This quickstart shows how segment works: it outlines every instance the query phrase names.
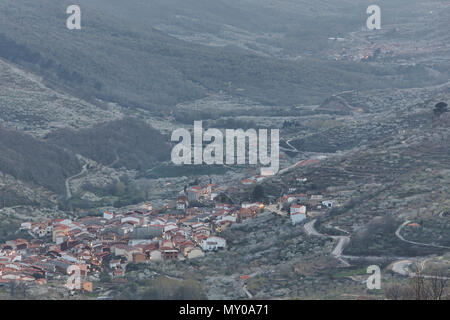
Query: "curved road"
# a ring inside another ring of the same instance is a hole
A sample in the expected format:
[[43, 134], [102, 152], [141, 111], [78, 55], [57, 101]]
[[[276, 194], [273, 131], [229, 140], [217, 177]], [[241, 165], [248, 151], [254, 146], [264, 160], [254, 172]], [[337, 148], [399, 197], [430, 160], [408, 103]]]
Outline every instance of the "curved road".
[[435, 245], [433, 244], [421, 243], [413, 241], [407, 240], [401, 235], [401, 230], [404, 229], [402, 228], [413, 221], [406, 221], [402, 224], [399, 227], [396, 231], [395, 234], [400, 240], [406, 242], [410, 244], [425, 246], [433, 247], [437, 248], [450, 249], [450, 247], [446, 246]]
[[324, 235], [319, 233], [314, 227], [315, 221], [316, 223], [316, 219], [314, 219], [304, 225], [305, 233], [306, 231], [307, 235], [323, 237], [328, 237], [338, 241], [338, 242], [336, 246], [331, 253], [331, 255], [335, 257], [347, 266], [351, 265], [346, 261], [342, 259], [342, 255], [343, 251], [348, 244], [350, 243], [350, 237], [348, 236], [326, 236]]
[[[416, 277], [416, 273], [410, 271], [408, 268], [411, 264], [419, 262], [416, 260], [418, 259], [405, 259], [393, 263], [391, 266], [392, 271], [393, 271], [404, 276], [412, 277]], [[434, 278], [450, 280], [450, 277], [438, 277], [431, 275], [422, 275], [423, 278]], [[424, 267], [424, 262], [427, 260], [423, 261], [422, 262], [422, 270]]]
[[[329, 237], [339, 241], [334, 249], [331, 254], [342, 262], [347, 266], [350, 266], [350, 264], [342, 258], [351, 259], [362, 259], [360, 258], [376, 259], [393, 258], [391, 257], [364, 257], [350, 256], [342, 255], [344, 249], [350, 242], [350, 236], [331, 236]], [[391, 264], [391, 270], [394, 272], [404, 276], [414, 277], [416, 273], [410, 271], [408, 268], [411, 264], [419, 262], [419, 258], [408, 258], [394, 257], [398, 259], [402, 259]], [[304, 225], [304, 228], [307, 235], [314, 236], [327, 237], [324, 235], [319, 233], [314, 227], [316, 219], [314, 219]], [[440, 248], [449, 248], [444, 246], [438, 246], [430, 244], [425, 244], [409, 241], [405, 239], [401, 236], [400, 232], [403, 227], [412, 221], [406, 221], [399, 227], [395, 233], [397, 237], [403, 241], [413, 244], [432, 246]], [[435, 276], [429, 275], [421, 275], [425, 278], [436, 278]], [[450, 279], [450, 277], [437, 277], [440, 279]], [[425, 261], [425, 259], [421, 264], [423, 270]]]
[[284, 148], [280, 146], [280, 150], [281, 149], [292, 152], [300, 152], [299, 150], [290, 144], [290, 140], [291, 141], [294, 139], [292, 138], [288, 140], [285, 140], [286, 145], [288, 145], [291, 149]]
[[66, 200], [70, 200], [72, 196], [71, 190], [70, 187], [70, 180], [74, 179], [79, 177], [87, 172], [87, 164], [84, 164], [82, 170], [77, 174], [66, 179], [65, 183], [66, 191]]

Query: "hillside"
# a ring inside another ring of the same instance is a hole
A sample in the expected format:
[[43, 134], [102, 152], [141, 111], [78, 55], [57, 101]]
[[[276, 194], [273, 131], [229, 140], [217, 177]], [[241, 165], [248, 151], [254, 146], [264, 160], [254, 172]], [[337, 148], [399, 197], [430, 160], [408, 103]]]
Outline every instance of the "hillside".
[[62, 193], [64, 190], [65, 179], [75, 174], [82, 169], [75, 156], [54, 145], [41, 141], [21, 132], [0, 127], [0, 168], [2, 173], [8, 174], [19, 180], [31, 183], [37, 187], [42, 186], [56, 193]]
[[123, 116], [119, 107], [109, 104], [92, 104], [74, 97], [67, 93], [55, 91], [45, 85], [42, 80], [38, 76], [25, 72], [12, 63], [0, 60], [0, 124], [7, 128], [13, 128], [30, 134], [36, 137], [41, 137], [58, 128], [69, 128], [78, 129], [92, 126], [99, 122], [103, 122], [113, 120]]
[[163, 136], [156, 130], [142, 121], [129, 118], [118, 120], [97, 125], [91, 128], [75, 131], [71, 129], [62, 129], [54, 131], [44, 138], [49, 143], [60, 146], [74, 153], [82, 155], [104, 165], [111, 165], [118, 168], [122, 167], [142, 171], [147, 169], [161, 161], [169, 160], [170, 156], [170, 146], [167, 138]]
[[223, 91], [232, 95], [246, 97], [266, 104], [283, 105], [319, 103], [333, 92], [351, 89], [383, 88], [394, 86], [407, 87], [442, 82], [443, 78], [427, 72], [420, 66], [403, 70], [399, 68], [380, 68], [358, 63], [339, 63], [308, 58], [292, 61], [269, 58], [232, 46], [222, 47], [209, 47], [178, 40], [152, 28], [108, 15], [100, 8], [96, 9], [87, 4], [83, 6], [83, 28], [79, 31], [70, 31], [65, 28], [65, 10], [70, 1], [55, 2], [47, 0], [37, 2], [29, 0], [18, 1], [6, 0], [0, 4], [0, 57], [19, 64], [29, 70], [41, 75], [54, 86], [62, 86], [73, 94], [88, 99], [95, 97], [133, 107], [139, 107], [152, 110], [161, 110], [183, 101], [190, 101], [211, 93]]

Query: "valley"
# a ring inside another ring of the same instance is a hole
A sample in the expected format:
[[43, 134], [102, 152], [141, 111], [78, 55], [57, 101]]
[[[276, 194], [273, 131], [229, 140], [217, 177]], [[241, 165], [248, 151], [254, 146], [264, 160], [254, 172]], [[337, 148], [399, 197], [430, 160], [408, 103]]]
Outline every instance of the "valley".
[[[83, 11], [83, 28], [77, 31], [64, 29], [66, 1], [2, 1], [0, 7], [0, 262], [16, 263], [22, 273], [9, 269], [0, 274], [0, 298], [13, 299], [11, 282], [25, 283], [22, 299], [85, 299], [411, 299], [412, 292], [392, 293], [424, 275], [426, 279], [447, 279], [449, 270], [450, 112], [436, 110], [439, 103], [450, 104], [450, 50], [447, 32], [450, 6], [446, 1], [379, 1], [383, 11], [382, 30], [370, 31], [364, 28], [366, 1], [259, 1], [191, 1], [133, 1], [133, 5], [103, 0], [79, 1]], [[182, 127], [192, 133], [194, 121], [202, 121], [203, 129], [279, 129], [279, 172], [262, 175], [260, 164], [175, 165], [171, 158], [171, 132]], [[92, 289], [66, 290], [64, 267], [72, 260], [88, 268], [84, 280]], [[368, 265], [378, 265], [382, 273], [382, 289], [367, 289]], [[210, 249], [207, 244], [209, 237], [227, 242], [225, 247]], [[21, 262], [10, 252], [25, 245]], [[42, 277], [30, 273], [29, 266], [39, 267]]]

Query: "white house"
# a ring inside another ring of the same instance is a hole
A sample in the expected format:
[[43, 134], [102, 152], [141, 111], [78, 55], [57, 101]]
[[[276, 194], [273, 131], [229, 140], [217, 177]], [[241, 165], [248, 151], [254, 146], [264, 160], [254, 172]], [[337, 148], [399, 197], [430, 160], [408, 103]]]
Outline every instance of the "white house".
[[298, 212], [294, 213], [291, 213], [290, 218], [293, 225], [295, 225], [306, 219], [306, 213], [303, 213]]
[[121, 222], [122, 224], [128, 222], [137, 223], [135, 224], [140, 224], [141, 222], [141, 220], [137, 217], [129, 216], [127, 217], [121, 218]]
[[202, 241], [202, 249], [205, 251], [211, 251], [221, 249], [226, 247], [226, 241], [225, 239], [220, 237], [213, 236], [207, 238]]
[[21, 224], [20, 229], [23, 230], [31, 230], [31, 226], [32, 226], [31, 222], [25, 222]]
[[162, 255], [160, 250], [152, 250], [150, 253], [150, 260], [153, 261], [161, 261], [162, 259]]
[[73, 223], [71, 219], [65, 219], [61, 221], [60, 220], [59, 224], [69, 226], [71, 226]]
[[257, 181], [255, 182], [260, 182], [266, 179], [265, 178], [265, 177], [261, 175], [257, 175], [259, 176], [255, 176], [250, 179], [253, 179]]
[[103, 218], [109, 220], [113, 219], [114, 217], [114, 213], [109, 211], [105, 211], [103, 214]]
[[307, 214], [306, 213], [306, 206], [302, 205], [293, 204], [290, 208], [290, 213], [291, 215], [297, 213]]
[[144, 204], [140, 207], [145, 210], [152, 211], [152, 203], [149, 202]]
[[263, 176], [274, 176], [276, 174], [275, 170], [269, 167], [270, 168], [266, 167], [261, 167], [260, 170], [260, 174]]
[[226, 221], [232, 222], [236, 222], [237, 221], [237, 217], [236, 216], [226, 215], [227, 216], [223, 216], [219, 217], [219, 218], [217, 222]]
[[214, 190], [214, 191], [211, 192], [210, 196], [210, 200], [213, 201], [219, 194], [219, 192]]
[[195, 247], [189, 247], [185, 252], [188, 259], [193, 259], [197, 258], [202, 257], [204, 256], [204, 252], [199, 248]]
[[336, 206], [338, 204], [337, 201], [333, 200], [325, 200], [327, 201], [322, 201], [322, 205], [328, 208], [332, 208]]
[[119, 259], [114, 259], [116, 260], [111, 260], [109, 264], [109, 267], [112, 269], [119, 267], [121, 267], [121, 260]]

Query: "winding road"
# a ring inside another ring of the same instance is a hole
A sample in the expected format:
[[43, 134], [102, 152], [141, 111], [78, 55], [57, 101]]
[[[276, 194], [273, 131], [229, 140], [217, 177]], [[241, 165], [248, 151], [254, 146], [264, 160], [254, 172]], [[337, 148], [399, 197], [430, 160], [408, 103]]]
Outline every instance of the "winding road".
[[437, 248], [450, 249], [450, 247], [446, 246], [435, 245], [433, 244], [421, 243], [413, 241], [407, 240], [401, 235], [401, 231], [404, 227], [413, 222], [408, 220], [409, 221], [405, 221], [403, 224], [402, 223], [396, 231], [395, 234], [400, 240], [410, 244], [425, 246], [433, 247]]
[[317, 219], [314, 219], [304, 225], [304, 229], [307, 234], [308, 235], [312, 236], [325, 237], [331, 238], [338, 241], [336, 246], [331, 253], [331, 255], [341, 261], [344, 265], [349, 266], [350, 266], [350, 264], [342, 258], [342, 253], [345, 248], [350, 242], [350, 237], [348, 236], [327, 236], [319, 233], [314, 227], [314, 225]]
[[[397, 261], [392, 264], [391, 265], [391, 270], [401, 275], [410, 277], [414, 277], [418, 274], [410, 271], [408, 267], [412, 264], [417, 263], [418, 263], [418, 259], [406, 259], [398, 261]], [[426, 275], [422, 275], [423, 278], [429, 278], [450, 280], [450, 277], [440, 276]], [[424, 267], [424, 264], [426, 261], [425, 259], [421, 264], [421, 268], [423, 271]]]
[[290, 142], [291, 141], [294, 139], [292, 138], [288, 140], [285, 140], [286, 145], [287, 145], [292, 149], [288, 149], [280, 146], [280, 150], [281, 149], [292, 152], [300, 152], [297, 148], [291, 145]]
[[[311, 236], [328, 237], [339, 241], [331, 254], [347, 266], [351, 265], [343, 259], [362, 259], [377, 260], [391, 258], [400, 259], [390, 265], [391, 270], [394, 272], [404, 276], [413, 277], [417, 274], [411, 271], [407, 268], [412, 264], [420, 262], [420, 257], [413, 258], [397, 257], [372, 257], [348, 256], [342, 254], [344, 249], [350, 242], [350, 236], [327, 236], [319, 233], [314, 226], [317, 219], [314, 219], [304, 225], [304, 229], [307, 235]], [[400, 233], [403, 227], [412, 221], [406, 221], [397, 229], [395, 233], [397, 237], [403, 241], [413, 244], [437, 247], [438, 248], [449, 248], [444, 246], [439, 246], [431, 244], [426, 244], [410, 241], [403, 238]], [[437, 276], [429, 275], [421, 275], [425, 278], [435, 278]], [[422, 269], [424, 269], [424, 265], [427, 260], [426, 259], [421, 262]], [[437, 277], [440, 279], [450, 279], [450, 277]]]
[[81, 171], [77, 174], [68, 178], [65, 180], [66, 194], [66, 200], [70, 200], [72, 197], [71, 189], [70, 188], [70, 181], [77, 178], [81, 176], [87, 172], [87, 164], [84, 164]]

